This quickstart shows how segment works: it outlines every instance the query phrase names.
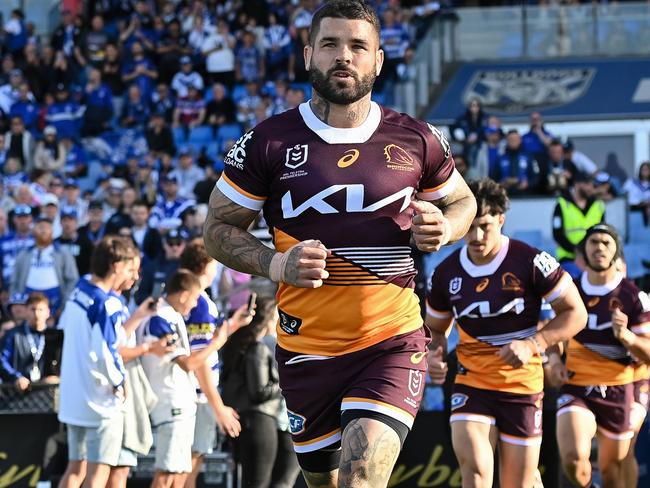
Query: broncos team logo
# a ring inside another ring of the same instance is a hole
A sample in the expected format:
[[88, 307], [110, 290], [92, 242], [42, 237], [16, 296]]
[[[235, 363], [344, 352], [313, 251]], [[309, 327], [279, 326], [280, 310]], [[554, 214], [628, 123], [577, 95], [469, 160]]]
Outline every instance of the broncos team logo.
[[302, 433], [305, 429], [306, 418], [305, 417], [288, 410], [289, 427], [292, 435], [297, 435]]
[[408, 152], [401, 147], [395, 144], [390, 144], [384, 147], [384, 155], [385, 155], [388, 168], [404, 171], [414, 171], [414, 160]]

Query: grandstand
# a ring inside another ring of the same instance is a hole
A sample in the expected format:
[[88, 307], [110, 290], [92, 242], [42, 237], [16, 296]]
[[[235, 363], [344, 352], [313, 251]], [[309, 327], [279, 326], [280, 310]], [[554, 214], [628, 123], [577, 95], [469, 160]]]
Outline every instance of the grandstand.
[[[152, 1], [11, 0], [0, 3], [0, 253], [2, 276], [0, 337], [20, 321], [12, 314], [21, 299], [9, 294], [16, 257], [33, 244], [32, 229], [20, 230], [20, 219], [51, 219], [56, 243], [73, 249], [79, 276], [89, 271], [80, 249], [91, 249], [105, 234], [131, 236], [143, 255], [140, 294], [144, 300], [179, 264], [170, 247], [201, 236], [207, 209], [206, 185], [213, 188], [235, 143], [253, 127], [310, 99], [313, 90], [301, 56], [311, 19], [322, 0]], [[388, 58], [372, 96], [374, 101], [441, 127], [451, 142], [453, 154], [466, 164], [465, 178], [490, 177], [504, 184], [520, 179], [509, 188], [512, 202], [503, 231], [510, 236], [554, 255], [558, 247], [553, 222], [558, 197], [572, 190], [577, 173], [585, 173], [594, 185], [593, 195], [606, 201], [606, 221], [615, 226], [623, 237], [628, 276], [647, 292], [650, 288], [650, 178], [640, 178], [641, 163], [650, 160], [650, 4], [646, 2], [557, 3], [455, 2], [372, 0], [382, 21], [381, 42]], [[55, 481], [62, 473], [63, 438], [55, 415], [56, 387], [35, 384], [32, 400], [15, 393], [11, 380], [0, 383], [0, 433], [0, 479], [9, 481], [1, 486], [34, 486]], [[446, 392], [429, 383], [425, 394], [427, 415], [400, 457], [391, 487], [432, 486], [433, 472], [441, 473], [439, 486], [458, 486], [460, 475], [448, 440], [438, 446], [425, 445], [424, 428], [447, 432]], [[249, 289], [267, 293], [269, 284], [220, 268], [212, 293], [230, 314], [244, 304]], [[230, 445], [222, 439], [206, 459], [199, 485], [235, 487], [238, 477]], [[463, 244], [459, 242], [420, 258], [418, 286], [421, 295], [434, 269]], [[641, 435], [637, 448], [641, 466], [639, 486], [650, 486], [650, 437]], [[544, 445], [545, 486], [561, 486], [556, 451]], [[548, 183], [555, 167], [548, 148], [554, 142], [562, 146], [561, 168], [568, 174], [564, 187]], [[153, 472], [153, 457], [142, 456], [130, 484], [147, 484]], [[526, 164], [525, 174], [506, 174], [511, 155]], [[522, 137], [521, 145], [509, 150], [506, 141], [513, 130]], [[268, 235], [264, 219], [259, 219], [253, 233]], [[631, 202], [630, 187], [639, 186], [643, 198]], [[60, 348], [60, 337], [51, 336], [47, 343]], [[475, 102], [482, 112], [478, 119], [470, 113]], [[530, 126], [533, 114], [539, 114], [539, 128]], [[147, 211], [141, 223], [136, 207]]]

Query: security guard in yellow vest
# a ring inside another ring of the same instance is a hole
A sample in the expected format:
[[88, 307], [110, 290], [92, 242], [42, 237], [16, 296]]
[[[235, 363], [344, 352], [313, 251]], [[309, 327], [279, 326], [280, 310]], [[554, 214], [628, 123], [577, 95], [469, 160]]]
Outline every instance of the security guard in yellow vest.
[[603, 221], [605, 217], [605, 203], [601, 200], [594, 198], [594, 186], [592, 177], [585, 173], [578, 173], [574, 176], [573, 185], [570, 190], [558, 198], [553, 217], [553, 236], [558, 246], [556, 250], [556, 257], [570, 274], [578, 273], [577, 268], [573, 262], [575, 258], [575, 248], [584, 238], [587, 229]]

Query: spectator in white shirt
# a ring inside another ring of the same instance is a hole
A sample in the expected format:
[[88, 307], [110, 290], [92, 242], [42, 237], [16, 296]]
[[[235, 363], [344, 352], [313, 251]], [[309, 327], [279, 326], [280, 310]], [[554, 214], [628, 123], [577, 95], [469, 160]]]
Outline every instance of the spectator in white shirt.
[[194, 159], [190, 146], [180, 148], [177, 168], [170, 172], [170, 176], [176, 177], [179, 186], [178, 195], [183, 198], [191, 199], [195, 199], [194, 189], [197, 183], [201, 181], [205, 178], [205, 174], [204, 170], [196, 165]]
[[212, 32], [204, 41], [201, 50], [203, 55], [206, 59], [206, 70], [212, 83], [221, 83], [230, 88], [234, 85], [235, 79], [235, 60], [234, 51], [236, 40], [234, 36], [230, 34], [228, 25], [225, 20], [220, 19], [217, 24], [217, 28], [216, 32]]
[[203, 80], [201, 76], [198, 72], [194, 71], [191, 59], [189, 56], [182, 56], [180, 60], [181, 67], [181, 71], [177, 73], [172, 80], [171, 87], [175, 92], [177, 97], [188, 97], [189, 88], [192, 87], [202, 92], [204, 85]]

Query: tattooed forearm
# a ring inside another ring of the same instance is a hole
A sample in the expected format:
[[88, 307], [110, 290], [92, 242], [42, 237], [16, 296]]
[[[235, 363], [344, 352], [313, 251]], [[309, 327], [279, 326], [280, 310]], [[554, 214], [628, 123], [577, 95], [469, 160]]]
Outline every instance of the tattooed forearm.
[[466, 183], [461, 177], [457, 177], [457, 181], [455, 190], [447, 196], [433, 202], [436, 206], [442, 210], [443, 214], [449, 221], [451, 225], [452, 231], [449, 243], [454, 242], [462, 238], [467, 232], [472, 221], [476, 215], [476, 200]]
[[204, 238], [206, 249], [210, 255], [226, 266], [242, 272], [268, 277], [270, 263], [275, 251], [267, 247], [251, 234], [245, 230], [255, 218], [257, 213], [236, 204], [228, 199], [215, 189], [210, 199], [210, 207], [204, 228]]
[[351, 422], [345, 429], [339, 473], [339, 487], [362, 487], [373, 488], [386, 486], [399, 453], [400, 443], [397, 435], [389, 426], [384, 426], [369, 437], [365, 430], [368, 426], [363, 419], [358, 419]]
[[303, 471], [303, 476], [309, 488], [336, 488], [337, 486], [338, 470], [329, 472], [321, 473], [314, 473]]

